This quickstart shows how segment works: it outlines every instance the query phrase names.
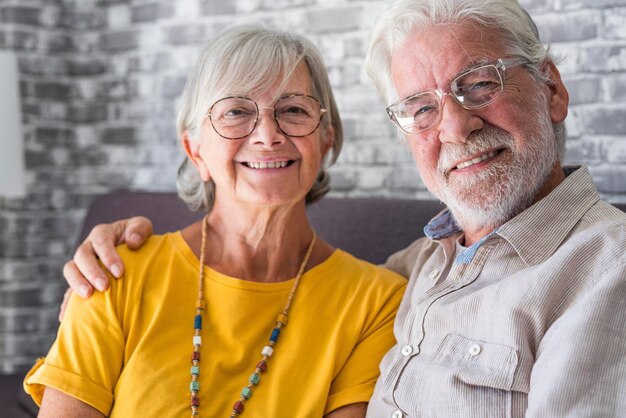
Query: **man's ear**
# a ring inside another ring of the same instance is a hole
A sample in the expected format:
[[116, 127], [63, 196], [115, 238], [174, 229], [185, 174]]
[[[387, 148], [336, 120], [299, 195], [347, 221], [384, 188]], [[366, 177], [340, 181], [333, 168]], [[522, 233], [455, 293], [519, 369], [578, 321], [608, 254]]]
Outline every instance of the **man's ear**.
[[547, 68], [547, 73], [549, 80], [547, 87], [549, 92], [548, 101], [550, 112], [551, 121], [554, 123], [559, 123], [564, 121], [568, 113], [569, 94], [562, 80], [558, 69], [552, 60], [548, 60], [545, 65]]
[[204, 182], [208, 182], [211, 178], [208, 166], [204, 161], [202, 156], [200, 153], [200, 140], [191, 139], [187, 130], [185, 130], [180, 137], [181, 144], [186, 154], [189, 159], [197, 169], [200, 176]]

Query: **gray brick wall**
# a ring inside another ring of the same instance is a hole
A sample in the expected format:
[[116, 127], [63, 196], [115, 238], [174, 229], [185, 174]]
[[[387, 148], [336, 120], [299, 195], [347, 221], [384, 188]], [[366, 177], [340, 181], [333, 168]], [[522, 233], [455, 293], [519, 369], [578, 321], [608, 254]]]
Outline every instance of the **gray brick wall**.
[[[332, 173], [333, 194], [345, 196], [372, 195], [429, 198], [406, 149], [386, 119], [381, 102], [364, 72], [363, 58], [372, 22], [388, 2], [384, 0], [132, 0], [90, 1], [0, 0], [0, 48], [16, 50], [19, 60], [29, 195], [24, 199], [0, 198], [0, 374], [21, 370], [46, 350], [55, 335], [57, 306], [65, 287], [61, 278], [62, 265], [72, 252], [86, 207], [94, 196], [120, 187], [156, 190], [173, 190], [175, 170], [180, 159], [174, 127], [174, 106], [187, 72], [204, 41], [229, 24], [259, 22], [308, 35], [323, 51], [345, 124], [346, 140], [344, 150]], [[521, 0], [537, 22], [542, 35], [564, 59], [559, 67], [572, 96], [568, 125], [567, 163], [587, 163], [603, 196], [612, 202], [626, 201], [626, 0]]]

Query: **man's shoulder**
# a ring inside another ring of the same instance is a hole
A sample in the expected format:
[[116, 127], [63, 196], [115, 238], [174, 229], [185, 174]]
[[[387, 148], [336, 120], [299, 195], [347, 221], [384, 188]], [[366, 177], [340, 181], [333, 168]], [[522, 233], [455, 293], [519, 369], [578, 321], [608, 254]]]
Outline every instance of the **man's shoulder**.
[[415, 265], [420, 258], [428, 258], [437, 247], [436, 241], [431, 240], [425, 236], [416, 240], [405, 248], [391, 255], [387, 260], [384, 266], [389, 269], [407, 278], [409, 277]]

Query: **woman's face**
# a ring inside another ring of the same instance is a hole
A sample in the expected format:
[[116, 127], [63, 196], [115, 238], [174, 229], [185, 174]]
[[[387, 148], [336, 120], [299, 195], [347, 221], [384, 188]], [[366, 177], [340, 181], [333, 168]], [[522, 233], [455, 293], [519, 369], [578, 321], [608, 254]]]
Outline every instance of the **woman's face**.
[[319, 128], [306, 137], [290, 137], [282, 133], [273, 117], [273, 108], [278, 98], [291, 94], [313, 95], [311, 79], [307, 65], [301, 61], [282, 90], [279, 90], [280, 80], [260, 96], [251, 98], [259, 105], [259, 120], [255, 129], [250, 135], [240, 139], [226, 139], [217, 134], [208, 118], [204, 120], [199, 141], [183, 139], [184, 148], [204, 181], [213, 180], [216, 186], [215, 207], [229, 202], [237, 204], [250, 204], [264, 206], [277, 206], [302, 201], [316, 179], [324, 156], [331, 146], [333, 139], [332, 128], [320, 124]]

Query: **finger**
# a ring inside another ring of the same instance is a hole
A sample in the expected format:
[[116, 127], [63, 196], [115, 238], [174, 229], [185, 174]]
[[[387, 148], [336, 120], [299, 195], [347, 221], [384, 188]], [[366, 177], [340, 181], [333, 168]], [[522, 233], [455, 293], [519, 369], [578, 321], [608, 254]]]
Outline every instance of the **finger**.
[[135, 250], [142, 246], [147, 238], [148, 237], [153, 234], [153, 227], [152, 222], [148, 218], [141, 216], [137, 216], [127, 220], [125, 231], [125, 241], [129, 248]]
[[[98, 269], [94, 271], [103, 271], [96, 265], [97, 261], [96, 257], [100, 259], [102, 263], [111, 273], [115, 277], [119, 278], [123, 273], [123, 263], [116, 251], [115, 245], [123, 243], [124, 232], [127, 220], [115, 222], [111, 224], [101, 224], [94, 227], [83, 244], [90, 244], [84, 247], [81, 244], [80, 262], [77, 260], [78, 267], [84, 272], [83, 268], [88, 269]], [[104, 279], [108, 286], [108, 281], [104, 275], [97, 278]], [[78, 250], [76, 255], [79, 255]], [[88, 280], [91, 277], [87, 276]]]
[[64, 277], [71, 289], [77, 292], [81, 297], [86, 298], [90, 297], [93, 291], [93, 288], [89, 281], [86, 279], [78, 269], [74, 261], [70, 260], [64, 265], [63, 272]]
[[61, 322], [64, 316], [72, 293], [73, 293], [71, 288], [68, 288], [64, 294], [62, 304], [61, 302], [60, 310], [58, 318], [59, 322]]
[[90, 285], [101, 291], [108, 289], [108, 279], [102, 267], [98, 262], [96, 251], [94, 248], [94, 243], [90, 241], [84, 241], [77, 249], [74, 255], [73, 261], [77, 271], [77, 278], [81, 283], [85, 280], [89, 282]]

